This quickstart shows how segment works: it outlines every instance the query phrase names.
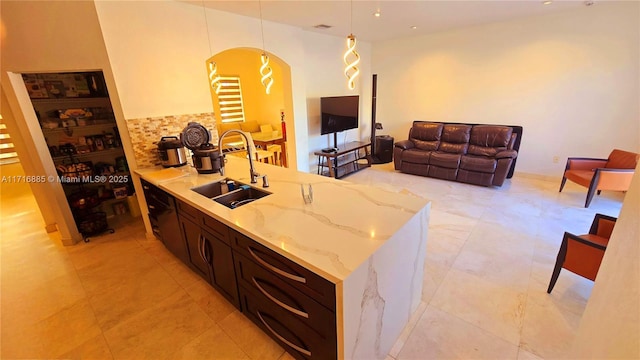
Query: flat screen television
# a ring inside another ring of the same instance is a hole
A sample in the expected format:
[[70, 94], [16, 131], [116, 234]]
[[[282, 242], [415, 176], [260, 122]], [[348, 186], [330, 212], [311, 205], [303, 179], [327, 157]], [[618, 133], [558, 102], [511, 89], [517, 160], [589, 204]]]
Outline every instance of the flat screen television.
[[358, 94], [351, 96], [321, 97], [321, 135], [341, 132], [346, 130], [358, 128], [359, 98]]

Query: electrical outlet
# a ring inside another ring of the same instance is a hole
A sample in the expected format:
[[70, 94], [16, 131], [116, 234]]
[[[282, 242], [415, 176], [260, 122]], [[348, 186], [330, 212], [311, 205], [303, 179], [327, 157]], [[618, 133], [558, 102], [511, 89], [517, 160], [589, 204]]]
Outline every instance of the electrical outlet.
[[559, 161], [559, 156], [553, 156], [553, 163], [558, 163]]

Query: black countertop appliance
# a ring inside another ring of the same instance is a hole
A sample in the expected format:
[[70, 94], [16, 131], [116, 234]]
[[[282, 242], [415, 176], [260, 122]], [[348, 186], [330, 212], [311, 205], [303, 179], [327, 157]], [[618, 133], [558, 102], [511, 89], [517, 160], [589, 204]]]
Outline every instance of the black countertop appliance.
[[211, 137], [210, 133], [205, 127], [198, 123], [190, 122], [181, 133], [180, 138], [183, 145], [192, 151], [192, 156], [193, 164], [197, 171], [202, 174], [211, 174], [219, 171], [224, 160], [217, 147], [209, 143]]

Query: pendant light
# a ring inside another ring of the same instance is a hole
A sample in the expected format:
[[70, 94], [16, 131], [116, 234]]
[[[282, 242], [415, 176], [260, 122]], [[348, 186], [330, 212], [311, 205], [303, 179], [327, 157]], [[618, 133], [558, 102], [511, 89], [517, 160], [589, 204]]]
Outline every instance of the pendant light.
[[[217, 65], [212, 59], [207, 61], [209, 80], [211, 86], [214, 90], [216, 94], [220, 94], [219, 93], [221, 87], [220, 76], [217, 70]], [[209, 49], [209, 54], [212, 53], [210, 37], [209, 32], [207, 15], [204, 0], [202, 0], [202, 5], [204, 14], [206, 30]]]
[[350, 34], [347, 38], [347, 49], [344, 54], [343, 58], [345, 65], [344, 73], [348, 80], [347, 82], [348, 88], [352, 90], [355, 89], [355, 80], [360, 72], [357, 66], [360, 61], [360, 56], [355, 49], [356, 45], [356, 37], [352, 34], [353, 20], [353, 0], [351, 0], [351, 28]]
[[262, 12], [261, 1], [259, 1], [260, 13], [260, 18], [262, 41], [262, 49], [263, 51], [260, 58], [262, 64], [260, 68], [261, 80], [262, 85], [266, 87], [265, 88], [266, 94], [270, 94], [270, 90], [273, 84], [272, 70], [269, 64], [269, 57], [265, 49], [264, 34], [263, 21]]
[[219, 94], [221, 87], [220, 75], [217, 72], [217, 66], [216, 62], [212, 61], [208, 61], [209, 75], [210, 84], [211, 86], [214, 90], [216, 94]]

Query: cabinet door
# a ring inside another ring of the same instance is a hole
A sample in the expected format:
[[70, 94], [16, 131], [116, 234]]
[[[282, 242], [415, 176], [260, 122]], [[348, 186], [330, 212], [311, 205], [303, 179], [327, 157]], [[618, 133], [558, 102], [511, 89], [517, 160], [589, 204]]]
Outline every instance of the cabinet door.
[[211, 269], [205, 257], [205, 239], [202, 234], [200, 226], [181, 216], [179, 216], [182, 235], [187, 244], [191, 268], [199, 275], [209, 282], [211, 282]]
[[235, 274], [232, 251], [230, 247], [216, 236], [203, 230], [202, 234], [205, 240], [205, 257], [210, 260], [212, 268], [212, 285], [232, 303], [238, 308], [240, 308], [237, 285]]

